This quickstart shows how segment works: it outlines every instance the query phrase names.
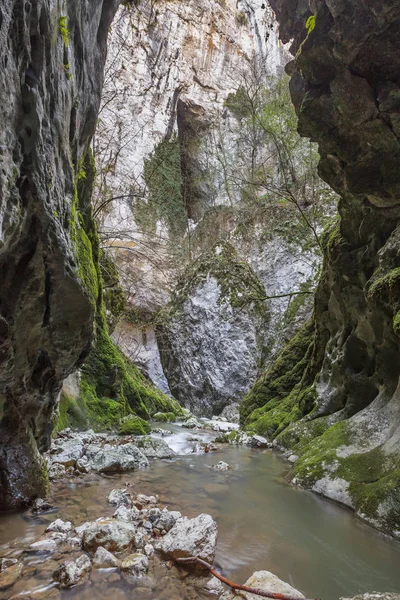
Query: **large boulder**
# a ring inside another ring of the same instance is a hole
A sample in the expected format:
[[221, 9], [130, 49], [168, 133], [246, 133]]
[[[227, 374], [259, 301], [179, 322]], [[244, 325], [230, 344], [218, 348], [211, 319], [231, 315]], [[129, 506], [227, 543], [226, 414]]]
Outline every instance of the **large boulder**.
[[145, 456], [149, 458], [168, 459], [173, 458], [176, 454], [168, 445], [165, 441], [154, 437], [149, 436], [135, 439], [135, 443], [140, 450]]
[[86, 454], [88, 461], [88, 467], [94, 471], [105, 473], [119, 473], [150, 466], [148, 460], [140, 450], [132, 443], [118, 445], [106, 444], [103, 446], [91, 445], [87, 447]]
[[184, 273], [175, 291], [173, 299], [160, 322], [158, 336], [161, 358], [171, 391], [180, 402], [194, 413], [203, 416], [217, 414], [229, 403], [235, 400], [239, 402], [255, 380], [262, 360], [262, 352], [267, 314], [263, 299], [265, 295], [264, 287], [249, 265], [239, 260], [233, 247], [227, 243], [221, 243], [200, 258]]
[[164, 556], [169, 559], [173, 559], [196, 556], [206, 561], [211, 564], [214, 560], [218, 530], [217, 524], [209, 514], [202, 514], [192, 520], [185, 517], [177, 520], [175, 524], [165, 536], [155, 544], [155, 548]]

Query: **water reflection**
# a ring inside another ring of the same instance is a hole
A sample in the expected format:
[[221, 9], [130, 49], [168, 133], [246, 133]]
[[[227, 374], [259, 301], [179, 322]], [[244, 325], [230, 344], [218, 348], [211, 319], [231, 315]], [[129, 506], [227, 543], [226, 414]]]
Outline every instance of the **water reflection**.
[[[128, 484], [136, 492], [159, 494], [161, 501], [189, 516], [194, 516], [202, 512], [210, 512], [218, 522], [219, 534], [216, 561], [227, 576], [236, 581], [243, 582], [256, 570], [269, 570], [305, 593], [307, 597], [318, 597], [328, 600], [368, 591], [400, 591], [400, 544], [357, 521], [350, 512], [309, 493], [291, 487], [284, 480], [288, 466], [271, 452], [241, 448], [229, 447], [219, 452], [199, 455], [187, 454], [172, 461], [153, 462], [150, 469], [121, 476], [105, 477], [90, 475], [78, 482], [65, 482], [54, 486], [51, 499], [59, 508], [57, 516], [78, 523], [112, 514], [113, 509], [107, 505], [106, 498], [112, 488]], [[11, 549], [8, 545], [0, 549], [0, 555], [15, 554], [22, 543], [31, 542], [42, 534], [46, 522], [54, 520], [54, 513], [34, 520], [19, 514], [0, 518], [0, 538], [7, 542], [13, 540]], [[193, 434], [178, 429], [179, 435], [173, 439], [163, 438], [183, 452], [191, 448], [186, 439]], [[211, 466], [222, 459], [233, 468], [227, 472], [214, 471]], [[102, 583], [97, 594], [95, 585], [90, 592], [91, 600], [102, 598], [108, 586]], [[147, 598], [161, 598], [159, 591], [147, 591]], [[168, 598], [182, 598], [176, 589]], [[112, 591], [113, 600], [120, 596]], [[77, 597], [84, 597], [82, 589]]]

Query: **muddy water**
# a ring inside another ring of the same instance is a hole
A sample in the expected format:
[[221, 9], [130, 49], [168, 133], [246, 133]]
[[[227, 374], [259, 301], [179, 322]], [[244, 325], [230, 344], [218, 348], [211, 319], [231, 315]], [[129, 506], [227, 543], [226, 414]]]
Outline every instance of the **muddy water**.
[[[227, 447], [217, 453], [193, 455], [188, 453], [193, 445], [186, 439], [192, 434], [174, 426], [175, 435], [165, 440], [183, 455], [172, 461], [153, 461], [150, 469], [112, 477], [89, 475], [78, 481], [67, 481], [53, 486], [51, 501], [58, 507], [57, 512], [34, 519], [26, 514], [0, 516], [0, 555], [16, 555], [24, 547], [42, 535], [46, 524], [58, 517], [71, 520], [76, 524], [103, 516], [111, 515], [114, 509], [107, 504], [106, 498], [111, 489], [128, 484], [137, 493], [158, 494], [162, 502], [188, 516], [206, 512], [213, 515], [220, 526], [216, 562], [228, 577], [242, 584], [255, 570], [268, 569], [304, 592], [307, 597], [331, 600], [368, 591], [400, 591], [400, 544], [380, 534], [353, 518], [350, 512], [307, 492], [295, 489], [284, 482], [288, 465], [271, 452], [243, 448]], [[102, 598], [132, 598], [132, 590], [114, 577], [109, 582], [105, 576], [97, 573], [91, 586], [62, 593], [63, 598], [89, 598], [95, 600]], [[18, 582], [11, 591], [0, 593], [0, 598], [8, 598], [16, 592], [46, 585], [55, 567], [51, 558], [31, 556], [24, 559], [32, 573], [31, 580]], [[134, 597], [172, 600], [190, 597], [169, 579], [159, 565], [160, 584], [152, 590], [135, 590]], [[220, 459], [232, 465], [229, 472], [217, 472], [210, 467]]]

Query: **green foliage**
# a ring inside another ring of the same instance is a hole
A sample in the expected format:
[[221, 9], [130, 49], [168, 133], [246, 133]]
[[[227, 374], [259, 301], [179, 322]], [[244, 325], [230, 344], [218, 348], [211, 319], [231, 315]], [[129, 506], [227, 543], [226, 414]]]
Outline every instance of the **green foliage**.
[[157, 221], [161, 220], [166, 224], [172, 236], [182, 235], [186, 231], [187, 223], [187, 215], [183, 201], [182, 192], [181, 153], [179, 139], [175, 137], [169, 141], [165, 140], [159, 143], [152, 154], [144, 163], [144, 176], [148, 193], [148, 199], [135, 202], [134, 207], [135, 217], [142, 230], [155, 234]]
[[248, 18], [245, 12], [244, 11], [240, 11], [236, 13], [235, 18], [236, 23], [241, 27], [246, 26], [248, 23]]
[[62, 38], [65, 46], [68, 47], [70, 42], [69, 32], [68, 27], [68, 18], [65, 16], [61, 16], [59, 20], [59, 31]]
[[148, 422], [144, 420], [137, 416], [132, 415], [126, 418], [120, 423], [119, 432], [120, 435], [148, 435], [151, 431], [151, 427]]
[[308, 35], [315, 29], [316, 23], [316, 17], [315, 15], [311, 15], [307, 20], [306, 23], [306, 27], [308, 34]]

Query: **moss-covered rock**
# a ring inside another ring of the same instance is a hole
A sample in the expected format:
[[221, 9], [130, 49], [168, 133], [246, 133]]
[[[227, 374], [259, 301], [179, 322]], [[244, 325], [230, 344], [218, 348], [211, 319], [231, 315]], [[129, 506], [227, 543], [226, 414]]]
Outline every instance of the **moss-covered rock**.
[[143, 419], [135, 415], [133, 415], [123, 419], [120, 423], [119, 430], [119, 435], [148, 435], [151, 431], [151, 427], [149, 423]]
[[168, 412], [166, 413], [162, 412], [158, 412], [152, 416], [152, 419], [157, 422], [173, 422], [177, 419], [177, 414], [173, 412]]

